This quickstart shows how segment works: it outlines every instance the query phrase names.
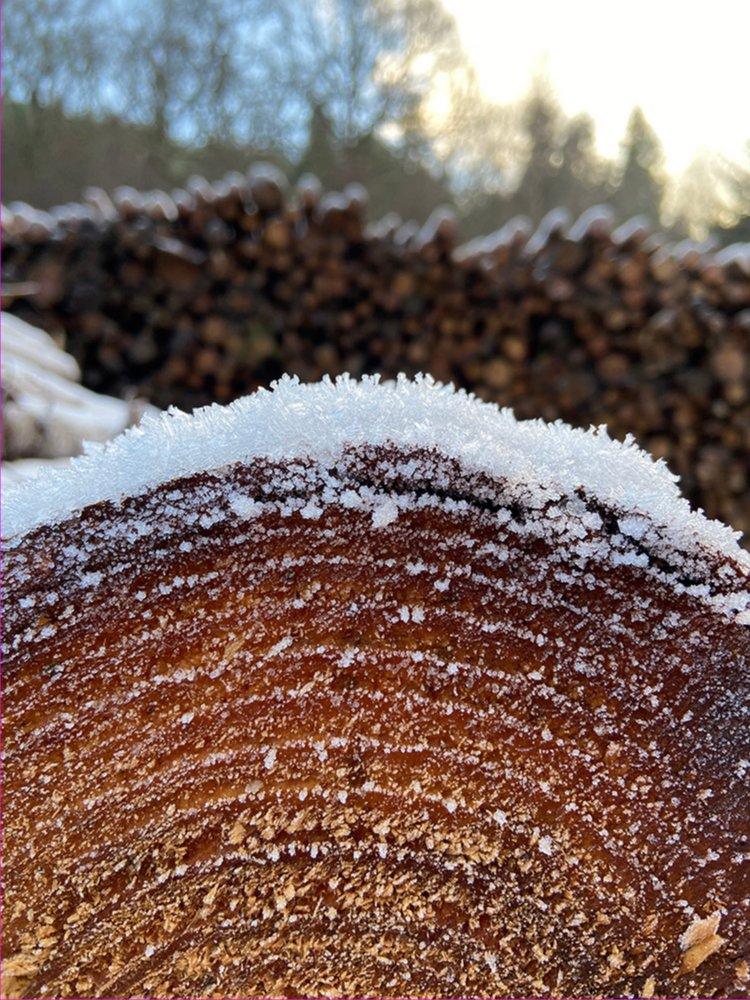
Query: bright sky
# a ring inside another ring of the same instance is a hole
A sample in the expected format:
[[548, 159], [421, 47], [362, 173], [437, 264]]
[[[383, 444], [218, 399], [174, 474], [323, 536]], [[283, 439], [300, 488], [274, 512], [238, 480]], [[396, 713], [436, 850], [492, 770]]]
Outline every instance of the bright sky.
[[443, 0], [445, 7], [454, 15], [469, 59], [474, 63], [484, 95], [501, 103], [514, 101], [526, 91], [535, 72], [547, 76], [567, 114], [588, 111], [595, 120], [599, 146], [604, 155], [616, 155], [630, 109], [639, 103], [663, 142], [667, 167], [674, 175], [682, 171], [701, 148], [740, 158], [750, 135], [750, 0], [617, 0]]

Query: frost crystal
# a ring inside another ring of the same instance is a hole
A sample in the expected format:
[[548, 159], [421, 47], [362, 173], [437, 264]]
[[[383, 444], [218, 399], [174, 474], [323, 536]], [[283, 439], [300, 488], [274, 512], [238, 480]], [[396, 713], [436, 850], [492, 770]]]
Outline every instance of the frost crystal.
[[[33, 481], [8, 488], [5, 509], [5, 537], [22, 534], [41, 524], [58, 521], [92, 503], [137, 495], [159, 484], [184, 476], [261, 456], [274, 459], [335, 454], [348, 445], [395, 443], [400, 446], [435, 448], [471, 469], [511, 480], [522, 478], [536, 485], [540, 494], [555, 490], [564, 495], [585, 487], [590, 495], [623, 511], [623, 529], [636, 538], [644, 528], [638, 514], [670, 527], [683, 540], [693, 537], [736, 556], [735, 533], [691, 510], [663, 461], [655, 462], [629, 439], [624, 443], [612, 440], [603, 427], [588, 432], [571, 428], [560, 422], [516, 421], [512, 413], [424, 376], [382, 383], [376, 375], [356, 381], [344, 375], [336, 380], [301, 386], [296, 378], [283, 377], [270, 391], [262, 389], [227, 406], [211, 405], [189, 415], [176, 410], [148, 418], [109, 443], [93, 447], [66, 467], [47, 473], [43, 492]], [[397, 513], [387, 500], [374, 507], [374, 523], [387, 525]], [[232, 501], [236, 512], [252, 518], [257, 512], [256, 506], [237, 497]]]

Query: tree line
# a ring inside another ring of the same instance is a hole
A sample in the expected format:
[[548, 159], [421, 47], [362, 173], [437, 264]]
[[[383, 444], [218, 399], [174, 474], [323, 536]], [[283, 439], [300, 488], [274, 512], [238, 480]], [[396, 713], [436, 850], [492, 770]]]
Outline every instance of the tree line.
[[750, 238], [750, 144], [747, 165], [703, 156], [692, 165], [679, 189], [670, 188], [659, 140], [640, 109], [634, 107], [615, 161], [598, 155], [593, 121], [586, 115], [566, 117], [546, 83], [537, 79], [524, 99], [511, 106], [493, 104], [482, 97], [453, 20], [436, 0], [128, 0], [16, 0], [5, 9], [5, 201], [24, 200], [40, 207], [76, 199], [86, 185], [171, 188], [197, 172], [213, 177], [263, 155], [295, 177], [310, 171], [331, 189], [355, 180], [368, 187], [373, 214], [391, 211], [421, 220], [439, 203], [455, 204], [467, 236], [491, 230], [519, 213], [536, 221], [561, 204], [574, 214], [597, 202], [609, 202], [620, 219], [641, 213], [683, 235], [712, 230], [721, 242]]

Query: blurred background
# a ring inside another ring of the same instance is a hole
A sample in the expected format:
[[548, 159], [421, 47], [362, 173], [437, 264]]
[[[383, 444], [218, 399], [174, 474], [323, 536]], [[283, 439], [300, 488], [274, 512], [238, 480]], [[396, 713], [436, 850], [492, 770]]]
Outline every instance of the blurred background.
[[606, 200], [620, 220], [644, 212], [677, 237], [712, 235], [720, 244], [750, 238], [750, 81], [746, 49], [750, 20], [747, 3], [719, 0], [707, 11], [671, 0], [620, 5], [591, 2], [514, 4], [471, 0], [8, 0], [5, 11], [5, 201], [23, 200], [42, 208], [78, 199], [86, 185], [172, 188], [197, 173], [213, 178], [261, 157], [280, 165], [291, 179], [312, 170], [329, 189], [357, 180], [367, 187], [373, 214], [394, 211], [422, 222], [438, 204], [454, 205], [466, 237], [488, 232], [521, 212], [535, 221], [561, 204], [574, 213]]
[[[750, 530], [750, 75], [747, 58], [750, 6], [743, 0], [717, 0], [708, 8], [666, 0], [617, 4], [579, 1], [515, 4], [477, 0], [7, 0], [4, 11], [3, 308], [12, 315], [4, 350], [6, 423], [6, 477], [25, 474], [24, 460], [73, 455], [85, 437], [105, 437], [152, 407], [226, 402], [289, 371], [311, 380], [325, 374], [427, 370], [529, 417], [606, 424], [619, 438], [629, 432], [680, 475], [690, 500], [743, 531]], [[19, 321], [47, 332], [44, 340]]]

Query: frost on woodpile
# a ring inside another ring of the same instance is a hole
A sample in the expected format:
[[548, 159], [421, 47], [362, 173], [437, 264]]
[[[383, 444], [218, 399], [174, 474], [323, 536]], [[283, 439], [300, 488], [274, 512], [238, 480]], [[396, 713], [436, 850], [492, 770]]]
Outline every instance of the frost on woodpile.
[[2, 348], [3, 455], [2, 478], [4, 487], [63, 464], [65, 458], [82, 453], [84, 441], [105, 442], [140, 420], [141, 416], [153, 408], [141, 401], [128, 402], [93, 392], [80, 384], [81, 372], [75, 359], [59, 347], [49, 335], [7, 312], [1, 312], [0, 319]]

